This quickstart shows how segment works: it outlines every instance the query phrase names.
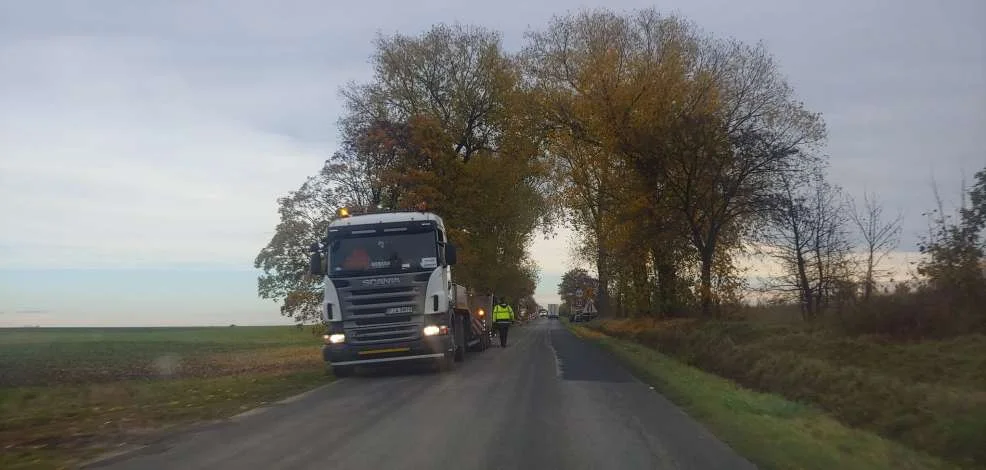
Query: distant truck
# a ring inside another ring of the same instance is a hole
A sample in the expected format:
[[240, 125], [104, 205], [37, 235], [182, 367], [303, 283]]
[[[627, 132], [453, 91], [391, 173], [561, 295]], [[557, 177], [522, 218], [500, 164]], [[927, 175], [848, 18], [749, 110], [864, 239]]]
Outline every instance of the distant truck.
[[559, 316], [559, 305], [557, 304], [548, 304], [548, 317], [551, 318], [558, 318]]
[[324, 295], [320, 313], [328, 331], [324, 334], [323, 358], [337, 377], [351, 375], [357, 366], [408, 361], [434, 361], [444, 372], [465, 358], [467, 349], [485, 350], [488, 346], [492, 295], [480, 295], [453, 283], [451, 266], [456, 264], [456, 247], [448, 241], [444, 221], [436, 214], [421, 211], [387, 212], [352, 215], [345, 209], [340, 209], [338, 218], [330, 222], [325, 238], [311, 246], [310, 273], [324, 276]]

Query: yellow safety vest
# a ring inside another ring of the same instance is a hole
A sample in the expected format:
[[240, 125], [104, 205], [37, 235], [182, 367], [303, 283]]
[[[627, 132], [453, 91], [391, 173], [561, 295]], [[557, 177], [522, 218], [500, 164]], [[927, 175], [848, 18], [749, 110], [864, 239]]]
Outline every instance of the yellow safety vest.
[[504, 307], [498, 304], [494, 307], [493, 312], [493, 317], [494, 321], [504, 320], [508, 320], [512, 321], [514, 318], [514, 314], [512, 309], [509, 305]]

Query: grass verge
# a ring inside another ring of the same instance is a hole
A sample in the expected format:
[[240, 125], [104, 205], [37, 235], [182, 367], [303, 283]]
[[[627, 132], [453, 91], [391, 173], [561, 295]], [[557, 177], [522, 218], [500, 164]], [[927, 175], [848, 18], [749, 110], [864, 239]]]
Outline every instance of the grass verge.
[[654, 350], [631, 341], [611, 337], [582, 326], [568, 324], [569, 328], [578, 336], [597, 343], [610, 351], [643, 379], [708, 427], [722, 440], [763, 469], [944, 469], [957, 468], [946, 462], [866, 431], [848, 427], [817, 409], [776, 396], [744, 389], [727, 380], [674, 360]]

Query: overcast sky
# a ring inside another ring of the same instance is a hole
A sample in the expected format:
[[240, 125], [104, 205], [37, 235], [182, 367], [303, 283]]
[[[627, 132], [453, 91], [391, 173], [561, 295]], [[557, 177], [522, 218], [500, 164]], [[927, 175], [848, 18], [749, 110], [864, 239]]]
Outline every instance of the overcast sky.
[[[276, 198], [295, 188], [336, 149], [340, 85], [370, 78], [371, 41], [377, 32], [419, 33], [438, 21], [473, 23], [501, 30], [508, 50], [518, 50], [526, 30], [541, 27], [552, 14], [602, 5], [617, 9], [648, 7], [654, 3], [627, 1], [589, 3], [503, 0], [496, 2], [431, 1], [359, 2], [289, 1], [31, 1], [0, 1], [0, 326], [40, 325], [239, 324], [280, 322], [275, 304], [256, 299], [252, 259], [269, 238], [276, 222]], [[822, 112], [829, 128], [830, 178], [853, 194], [875, 190], [891, 210], [905, 213], [903, 252], [911, 252], [925, 225], [920, 212], [933, 207], [929, 181], [934, 177], [951, 203], [957, 202], [959, 182], [986, 165], [986, 2], [979, 0], [921, 1], [687, 1], [657, 3], [663, 11], [681, 13], [712, 33], [749, 42], [764, 41], [808, 108]], [[533, 246], [544, 275], [538, 294], [543, 303], [552, 300], [559, 275], [569, 267], [565, 236]]]

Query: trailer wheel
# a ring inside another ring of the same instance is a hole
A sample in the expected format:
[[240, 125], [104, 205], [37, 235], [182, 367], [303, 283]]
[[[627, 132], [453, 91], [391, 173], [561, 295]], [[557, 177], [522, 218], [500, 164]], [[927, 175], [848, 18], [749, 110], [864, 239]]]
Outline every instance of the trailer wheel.
[[436, 367], [439, 373], [447, 373], [453, 371], [455, 368], [455, 361], [452, 353], [446, 352], [443, 357], [436, 360]]
[[465, 330], [466, 324], [462, 315], [456, 314], [454, 320], [454, 327], [453, 334], [455, 346], [454, 359], [457, 362], [461, 362], [465, 359], [465, 355], [467, 346], [465, 338]]
[[348, 377], [354, 374], [355, 368], [352, 366], [332, 366], [332, 372], [335, 377], [338, 378]]

